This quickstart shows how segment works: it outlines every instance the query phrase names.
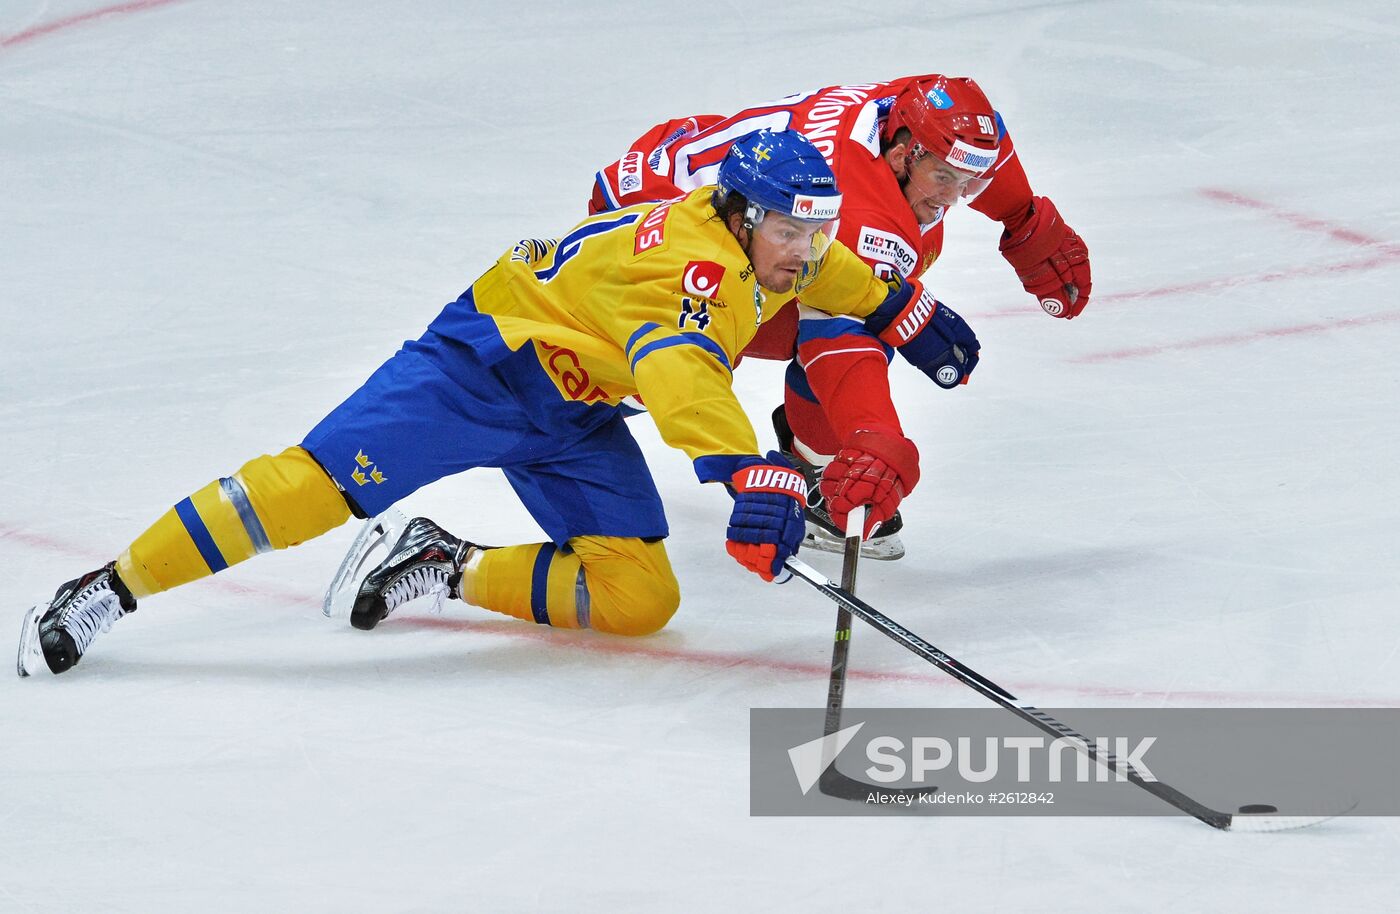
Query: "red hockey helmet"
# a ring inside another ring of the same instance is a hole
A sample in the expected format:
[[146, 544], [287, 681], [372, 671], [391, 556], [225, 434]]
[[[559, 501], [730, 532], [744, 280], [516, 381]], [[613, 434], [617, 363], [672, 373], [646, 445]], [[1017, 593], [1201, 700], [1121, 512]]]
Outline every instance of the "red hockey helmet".
[[997, 160], [999, 137], [996, 113], [980, 88], [972, 79], [939, 76], [922, 82], [912, 82], [897, 95], [888, 113], [884, 129], [885, 139], [892, 140], [899, 128], [907, 128], [912, 136], [910, 153], [916, 159], [932, 154], [959, 169], [979, 177], [983, 176]]

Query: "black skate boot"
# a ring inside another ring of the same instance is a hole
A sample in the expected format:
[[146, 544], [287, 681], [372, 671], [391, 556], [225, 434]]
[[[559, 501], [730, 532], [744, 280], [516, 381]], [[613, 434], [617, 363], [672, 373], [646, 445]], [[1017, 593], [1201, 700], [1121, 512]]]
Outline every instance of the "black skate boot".
[[[826, 507], [819, 485], [823, 468], [809, 462], [796, 452], [794, 435], [786, 418], [784, 406], [779, 405], [772, 414], [773, 425], [778, 438], [780, 452], [801, 471], [809, 488], [806, 512], [807, 531], [803, 544], [804, 548], [840, 554], [844, 551], [845, 533], [835, 525]], [[870, 537], [862, 543], [861, 554], [865, 558], [890, 561], [903, 557], [905, 549], [899, 534], [903, 525], [901, 513], [897, 510], [894, 515], [876, 528]]]
[[359, 587], [350, 616], [351, 624], [357, 629], [370, 630], [407, 601], [430, 595], [435, 599], [434, 611], [440, 611], [443, 601], [450, 597], [457, 597], [463, 567], [472, 550], [482, 548], [473, 543], [454, 537], [427, 518], [420, 517], [410, 520], [384, 560], [368, 574]]
[[39, 657], [53, 674], [63, 673], [77, 663], [99, 631], [107, 631], [116, 620], [136, 609], [136, 600], [114, 571], [114, 562], [61, 586], [50, 603], [37, 605], [28, 612], [23, 623], [17, 661], [17, 674], [23, 678], [39, 671]]

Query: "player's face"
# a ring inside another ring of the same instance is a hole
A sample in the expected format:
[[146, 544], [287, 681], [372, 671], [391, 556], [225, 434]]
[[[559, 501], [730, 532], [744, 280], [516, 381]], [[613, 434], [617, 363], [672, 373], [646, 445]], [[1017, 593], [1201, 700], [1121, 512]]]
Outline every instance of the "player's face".
[[932, 155], [925, 155], [916, 159], [912, 157], [906, 157], [907, 176], [903, 184], [903, 191], [920, 224], [927, 224], [937, 220], [942, 209], [954, 205], [959, 199], [970, 191], [977, 180], [975, 175], [956, 168]]
[[758, 281], [763, 287], [776, 292], [786, 292], [792, 289], [806, 261], [818, 259], [824, 251], [828, 236], [821, 224], [799, 220], [769, 211], [754, 228], [748, 253]]

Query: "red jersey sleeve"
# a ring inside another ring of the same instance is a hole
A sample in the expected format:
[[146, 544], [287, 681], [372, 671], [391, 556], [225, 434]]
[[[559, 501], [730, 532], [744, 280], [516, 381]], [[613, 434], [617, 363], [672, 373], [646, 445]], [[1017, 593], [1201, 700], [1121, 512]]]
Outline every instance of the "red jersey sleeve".
[[723, 119], [718, 115], [699, 115], [658, 124], [631, 144], [627, 152], [619, 159], [597, 172], [589, 205], [590, 216], [639, 203], [670, 199], [683, 195], [687, 191], [678, 187], [671, 179], [669, 169], [662, 167], [668, 149]]
[[[902, 429], [890, 394], [888, 367], [892, 351], [865, 328], [863, 319], [830, 315], [807, 308], [799, 309], [797, 357], [839, 443], [846, 443], [854, 432], [863, 428], [902, 435]], [[898, 213], [863, 207], [844, 210], [836, 237], [881, 276], [910, 276], [918, 273], [922, 257], [916, 240], [920, 236], [911, 212], [905, 221]], [[899, 194], [898, 187], [891, 177], [891, 189]]]
[[998, 160], [991, 170], [991, 180], [986, 187], [970, 204], [971, 208], [1011, 228], [1019, 225], [1028, 216], [1033, 195], [1021, 161], [1013, 143], [998, 114], [998, 125], [1002, 131]]

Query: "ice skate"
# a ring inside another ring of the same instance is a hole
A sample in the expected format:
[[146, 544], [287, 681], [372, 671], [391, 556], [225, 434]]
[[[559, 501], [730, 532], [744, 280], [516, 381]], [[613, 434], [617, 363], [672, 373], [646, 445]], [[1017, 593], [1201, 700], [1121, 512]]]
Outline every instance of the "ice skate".
[[[823, 468], [808, 461], [796, 450], [794, 435], [787, 421], [784, 408], [780, 406], [773, 411], [772, 420], [779, 442], [780, 452], [802, 472], [809, 488], [806, 515], [807, 529], [802, 548], [838, 554], [844, 551], [845, 533], [832, 522], [819, 486]], [[897, 511], [892, 517], [881, 524], [861, 546], [861, 557], [877, 560], [892, 561], [903, 557], [905, 549], [899, 534], [903, 525], [901, 513]]]
[[350, 611], [357, 595], [359, 582], [381, 562], [385, 560], [409, 523], [409, 519], [396, 509], [390, 508], [381, 514], [366, 521], [349, 548], [329, 586], [323, 601], [323, 613], [328, 617], [342, 616]]
[[476, 544], [454, 537], [429, 519], [420, 517], [407, 522], [383, 561], [364, 578], [358, 589], [350, 615], [351, 625], [358, 629], [369, 630], [405, 603], [423, 597], [432, 598], [432, 612], [440, 612], [445, 599], [457, 596], [462, 567]]
[[116, 620], [136, 609], [136, 600], [115, 573], [113, 563], [60, 586], [51, 602], [38, 604], [29, 610], [23, 622], [17, 659], [17, 674], [25, 677], [46, 668], [54, 674], [62, 673], [76, 664], [86, 651], [99, 631], [107, 631]]

